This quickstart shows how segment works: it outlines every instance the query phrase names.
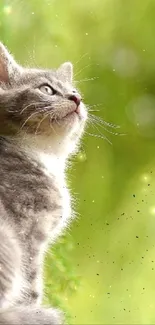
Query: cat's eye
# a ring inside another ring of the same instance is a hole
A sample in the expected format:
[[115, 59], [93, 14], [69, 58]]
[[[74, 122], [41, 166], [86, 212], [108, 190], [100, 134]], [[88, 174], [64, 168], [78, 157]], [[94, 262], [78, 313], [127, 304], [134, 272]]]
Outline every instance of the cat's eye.
[[51, 96], [55, 94], [55, 92], [53, 88], [48, 85], [43, 85], [39, 87], [39, 89], [41, 92], [46, 94], [47, 95]]

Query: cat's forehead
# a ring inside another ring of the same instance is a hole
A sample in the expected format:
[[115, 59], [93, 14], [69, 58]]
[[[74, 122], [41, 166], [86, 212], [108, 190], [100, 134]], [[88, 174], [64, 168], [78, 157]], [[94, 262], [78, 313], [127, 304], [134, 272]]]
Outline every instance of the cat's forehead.
[[44, 84], [48, 83], [59, 88], [59, 89], [64, 90], [73, 87], [71, 83], [64, 81], [60, 74], [59, 74], [57, 70], [50, 70], [32, 69], [24, 69], [20, 76], [16, 81], [17, 86], [18, 85], [22, 84], [23, 85], [27, 85], [40, 86], [40, 84]]
[[44, 79], [49, 81], [50, 82], [61, 82], [59, 83], [63, 84], [63, 82], [59, 77], [56, 70], [50, 70], [32, 69], [24, 69], [21, 75], [20, 76], [20, 81], [25, 82], [23, 83], [39, 82], [39, 81]]

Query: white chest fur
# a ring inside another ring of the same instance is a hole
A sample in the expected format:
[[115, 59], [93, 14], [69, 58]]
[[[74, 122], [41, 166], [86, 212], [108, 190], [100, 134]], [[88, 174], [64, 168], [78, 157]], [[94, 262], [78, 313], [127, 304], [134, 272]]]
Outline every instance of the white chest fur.
[[68, 224], [68, 220], [70, 219], [71, 215], [71, 204], [70, 195], [66, 185], [64, 169], [65, 169], [65, 165], [63, 160], [59, 158], [58, 158], [54, 155], [49, 155], [45, 153], [40, 153], [39, 156], [40, 160], [42, 163], [44, 167], [44, 172], [46, 175], [50, 177], [54, 175], [56, 178], [57, 183], [62, 199], [62, 204], [61, 202], [62, 208], [62, 218], [60, 218], [57, 226], [52, 231], [52, 238], [54, 238], [58, 236], [61, 232]]

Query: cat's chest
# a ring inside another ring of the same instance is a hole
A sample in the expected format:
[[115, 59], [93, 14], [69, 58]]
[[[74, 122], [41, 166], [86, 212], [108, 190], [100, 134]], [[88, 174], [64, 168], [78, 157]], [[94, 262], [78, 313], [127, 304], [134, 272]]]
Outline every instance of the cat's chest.
[[21, 239], [25, 242], [25, 241], [29, 242], [30, 246], [36, 247], [36, 251], [40, 245], [40, 244], [44, 243], [50, 240], [54, 240], [68, 224], [68, 221], [71, 214], [71, 210], [70, 197], [69, 192], [64, 182], [61, 185], [56, 182], [54, 185], [52, 180], [51, 189], [48, 190], [47, 197], [43, 196], [48, 203], [45, 208], [42, 203], [42, 207], [37, 211], [32, 210], [27, 208], [27, 216], [21, 220], [21, 225], [19, 233]]
[[[58, 184], [59, 194], [59, 199], [55, 201], [55, 208], [46, 215], [47, 221], [50, 220], [50, 228], [51, 226], [51, 221], [52, 223], [52, 227], [50, 232], [53, 238], [59, 234], [63, 228], [67, 226], [68, 221], [71, 215], [71, 209], [70, 194], [67, 188], [64, 179], [63, 181], [62, 179], [61, 184]], [[53, 196], [52, 198], [51, 197], [53, 203]]]
[[46, 214], [44, 218], [42, 216], [43, 213], [44, 215], [44, 211], [41, 211], [40, 215], [41, 215], [42, 220], [44, 219], [44, 221], [47, 220], [47, 224], [49, 222], [51, 227], [52, 224], [52, 231], [54, 235], [54, 229], [57, 230], [54, 228], [61, 228], [65, 225], [68, 220], [71, 213], [71, 209], [70, 196], [69, 190], [68, 190], [64, 179], [63, 176], [62, 177], [57, 179], [57, 177], [55, 177], [55, 185], [53, 190], [53, 182], [51, 188], [49, 191], [49, 203], [50, 209], [45, 214]]
[[[49, 196], [51, 204], [51, 210], [47, 214], [45, 218], [48, 219], [46, 220], [51, 219], [53, 225], [52, 228], [52, 236], [56, 235], [60, 232], [62, 228], [66, 226], [69, 218], [71, 214], [71, 209], [70, 194], [68, 189], [66, 185], [64, 170], [61, 161], [50, 156], [43, 154], [40, 157], [41, 161], [43, 164], [43, 171], [47, 177], [48, 177], [51, 182], [51, 189], [49, 192]], [[55, 180], [53, 185], [53, 179]]]
[[62, 162], [57, 159], [55, 160], [54, 158], [44, 154], [45, 155], [41, 155], [41, 160], [43, 163], [43, 173], [47, 176], [48, 180], [51, 185], [51, 187], [49, 190], [49, 197], [51, 204], [51, 212], [54, 208], [56, 214], [61, 211], [61, 219], [66, 220], [70, 214], [71, 210], [70, 197], [69, 191], [66, 185], [64, 170], [61, 163]]
[[[41, 188], [37, 188], [33, 195], [36, 202], [36, 206], [34, 206], [34, 209], [26, 209], [27, 214], [27, 218], [21, 221], [26, 223], [22, 225], [22, 232], [24, 228], [24, 234], [22, 235], [30, 234], [29, 237], [36, 242], [37, 246], [39, 241], [45, 241], [50, 238], [54, 238], [53, 239], [59, 235], [62, 229], [67, 225], [71, 212], [70, 195], [65, 183], [64, 174], [60, 168], [56, 171], [51, 163], [50, 168], [45, 164], [42, 168], [42, 172], [45, 177], [45, 184], [48, 185]], [[40, 194], [38, 198], [38, 193]]]

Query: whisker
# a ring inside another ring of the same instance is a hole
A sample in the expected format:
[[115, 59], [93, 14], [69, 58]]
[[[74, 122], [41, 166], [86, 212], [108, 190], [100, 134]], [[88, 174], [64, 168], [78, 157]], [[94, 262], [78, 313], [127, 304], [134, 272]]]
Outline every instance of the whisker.
[[99, 112], [101, 110], [97, 110], [89, 109], [89, 112]]
[[99, 123], [112, 128], [121, 128], [119, 127], [121, 126], [117, 125], [104, 121], [102, 118], [92, 114], [89, 114], [90, 117]]
[[74, 77], [78, 76], [79, 74], [87, 68], [95, 65], [99, 65], [97, 64], [91, 64], [87, 65], [76, 73]]
[[47, 115], [50, 115], [49, 111], [48, 113], [45, 114], [45, 115], [38, 124], [35, 132], [35, 135], [37, 135], [37, 132], [39, 128], [40, 127], [42, 122], [49, 116]]
[[74, 63], [77, 64], [85, 57], [89, 54], [88, 52], [84, 54], [79, 58], [79, 60]]
[[112, 144], [108, 138], [102, 134], [103, 135], [99, 135], [95, 134], [85, 131], [85, 133], [91, 136], [102, 139], [106, 140], [106, 141], [112, 145]]
[[33, 106], [32, 102], [31, 104], [30, 104], [26, 106], [20, 111], [20, 115], [28, 108], [31, 106]]
[[94, 123], [94, 120], [93, 123], [90, 119], [90, 123], [94, 129], [95, 128], [102, 136], [104, 136], [107, 141], [112, 144], [110, 140], [104, 135]]
[[[53, 125], [52, 127], [52, 122], [51, 124], [52, 119], [50, 119], [50, 127], [54, 132], [58, 137], [58, 135], [56, 131], [55, 130]], [[57, 122], [55, 118], [56, 124]]]
[[93, 81], [97, 79], [99, 79], [99, 77], [90, 77], [92, 78], [87, 78], [75, 81], [75, 83], [80, 83], [84, 82]]
[[99, 104], [94, 104], [87, 106], [88, 110], [89, 110], [89, 108], [102, 106], [104, 104], [102, 103], [97, 103]]
[[[89, 107], [86, 103], [86, 107], [88, 111], [89, 112], [94, 111], [98, 112], [96, 111], [100, 111], [100, 109], [96, 109], [97, 108], [102, 106], [104, 104], [97, 104], [89, 105]], [[103, 107], [102, 108], [103, 110]], [[95, 108], [95, 111], [94, 109]], [[92, 111], [92, 109], [93, 109], [93, 110]]]
[[[28, 108], [32, 106], [32, 107], [38, 105], [38, 106], [43, 106], [44, 108], [45, 103], [39, 102], [33, 102], [23, 108], [22, 110], [18, 109], [20, 110], [12, 110], [8, 109], [7, 111], [11, 113], [19, 113], [20, 115]], [[43, 107], [39, 107], [41, 108]]]
[[20, 115], [28, 108], [31, 106], [32, 106], [32, 107], [37, 105], [40, 106], [44, 105], [46, 103], [38, 102], [32, 102], [32, 103], [26, 106], [21, 110]]
[[92, 122], [92, 124], [96, 124], [100, 127], [102, 128], [109, 133], [115, 135], [122, 135], [122, 134], [115, 132], [113, 132], [105, 127], [103, 124], [101, 124], [95, 120], [91, 119], [93, 120], [90, 119], [90, 122]]
[[58, 120], [56, 118], [55, 121], [60, 127], [60, 124]]
[[[107, 132], [113, 135], [119, 136], [123, 136], [127, 134], [125, 134], [116, 132], [114, 132], [105, 127], [105, 122], [103, 125], [103, 123], [102, 124], [100, 120], [96, 120], [93, 115], [89, 114], [91, 115], [89, 121], [93, 127], [97, 127], [96, 128], [100, 134], [100, 131], [96, 125], [96, 124], [100, 127], [102, 128]], [[101, 121], [103, 122], [105, 121]], [[108, 126], [109, 128], [109, 125]]]
[[25, 121], [22, 125], [20, 129], [21, 131], [22, 129], [29, 120], [35, 115], [39, 114], [41, 113], [37, 111], [37, 112], [32, 113]]

